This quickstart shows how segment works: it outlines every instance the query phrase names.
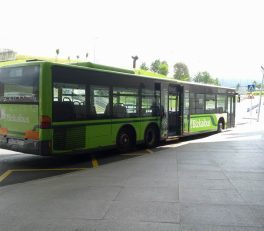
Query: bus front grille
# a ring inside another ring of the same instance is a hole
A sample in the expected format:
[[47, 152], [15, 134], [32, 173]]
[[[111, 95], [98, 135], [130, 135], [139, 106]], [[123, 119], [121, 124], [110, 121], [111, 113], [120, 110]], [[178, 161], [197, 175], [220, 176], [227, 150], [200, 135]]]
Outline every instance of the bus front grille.
[[85, 127], [83, 126], [81, 127], [72, 127], [60, 128], [62, 127], [56, 128], [54, 129], [53, 138], [54, 142], [53, 143], [53, 149], [56, 150], [67, 150], [80, 149], [85, 148]]

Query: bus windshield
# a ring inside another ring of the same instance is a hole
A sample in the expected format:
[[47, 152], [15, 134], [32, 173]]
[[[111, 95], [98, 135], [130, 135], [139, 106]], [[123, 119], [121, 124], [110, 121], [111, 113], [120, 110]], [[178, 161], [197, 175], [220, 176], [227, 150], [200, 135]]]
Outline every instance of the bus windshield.
[[39, 78], [40, 66], [23, 66], [25, 67], [20, 67], [0, 68], [0, 103], [27, 103], [38, 102], [39, 82]]

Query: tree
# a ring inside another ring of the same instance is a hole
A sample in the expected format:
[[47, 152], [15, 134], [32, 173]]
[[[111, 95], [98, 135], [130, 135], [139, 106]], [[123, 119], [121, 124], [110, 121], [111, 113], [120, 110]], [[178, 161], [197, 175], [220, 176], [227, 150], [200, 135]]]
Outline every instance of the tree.
[[186, 64], [182, 63], [176, 63], [174, 66], [174, 73], [173, 77], [176, 79], [186, 81], [190, 81], [191, 79], [190, 77], [188, 68]]
[[260, 89], [261, 88], [261, 84], [260, 83], [256, 83], [258, 82], [254, 80], [252, 84], [254, 84], [257, 89]]
[[155, 61], [151, 63], [150, 70], [153, 72], [158, 73], [159, 68], [161, 63], [159, 59], [155, 60]]
[[217, 77], [214, 81], [215, 83], [214, 84], [218, 86], [221, 86], [221, 84], [219, 80], [218, 79]]
[[193, 81], [195, 82], [209, 84], [219, 85], [220, 87], [220, 83], [218, 79], [216, 78], [217, 79], [212, 78], [210, 74], [208, 72], [204, 71], [205, 72], [200, 72], [194, 77]]
[[149, 69], [144, 61], [140, 66], [141, 71], [142, 70], [147, 70], [145, 71], [149, 70]]
[[150, 70], [153, 72], [161, 74], [166, 76], [168, 73], [168, 63], [166, 61], [162, 61], [162, 62], [159, 59], [155, 60], [155, 61], [151, 63]]
[[160, 74], [167, 76], [168, 72], [168, 63], [166, 61], [162, 61], [160, 64], [158, 72]]
[[204, 72], [200, 72], [195, 76], [193, 80], [194, 82], [203, 83], [212, 84], [211, 79], [211, 77], [209, 73], [205, 71]]

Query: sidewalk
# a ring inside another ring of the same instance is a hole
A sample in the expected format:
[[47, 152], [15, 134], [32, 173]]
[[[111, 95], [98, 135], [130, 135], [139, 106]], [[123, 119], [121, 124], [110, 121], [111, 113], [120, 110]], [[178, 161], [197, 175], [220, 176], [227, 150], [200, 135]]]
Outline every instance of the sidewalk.
[[234, 129], [202, 139], [168, 145], [154, 149], [153, 153], [105, 165], [95, 169], [90, 169], [80, 172], [0, 188], [0, 230], [35, 230], [40, 231], [69, 230], [130, 231], [135, 230], [163, 231], [167, 230], [198, 231], [257, 231], [264, 230], [264, 128], [259, 124], [253, 123], [248, 125], [241, 125]]

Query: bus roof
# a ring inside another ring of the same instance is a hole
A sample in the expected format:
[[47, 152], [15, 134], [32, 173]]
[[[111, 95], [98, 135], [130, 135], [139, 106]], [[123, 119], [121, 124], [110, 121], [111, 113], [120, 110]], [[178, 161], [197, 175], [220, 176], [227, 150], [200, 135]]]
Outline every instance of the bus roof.
[[183, 81], [174, 79], [170, 77], [158, 75], [153, 74], [152, 72], [148, 73], [149, 72], [144, 72], [141, 74], [142, 72], [133, 70], [115, 67], [98, 64], [89, 62], [85, 62], [75, 63], [64, 64], [46, 61], [38, 60], [33, 60], [28, 62], [9, 65], [0, 67], [0, 68], [13, 67], [26, 66], [30, 65], [48, 63], [46, 64], [61, 66], [68, 67], [76, 69], [84, 69], [97, 71], [101, 72], [105, 72], [114, 73], [120, 75], [125, 75], [144, 78], [148, 78], [155, 79], [161, 81], [167, 81], [177, 83], [183, 85], [189, 85], [204, 86], [208, 87], [217, 88], [227, 89], [235, 91], [235, 89], [233, 88], [220, 86], [209, 84], [200, 83]]

